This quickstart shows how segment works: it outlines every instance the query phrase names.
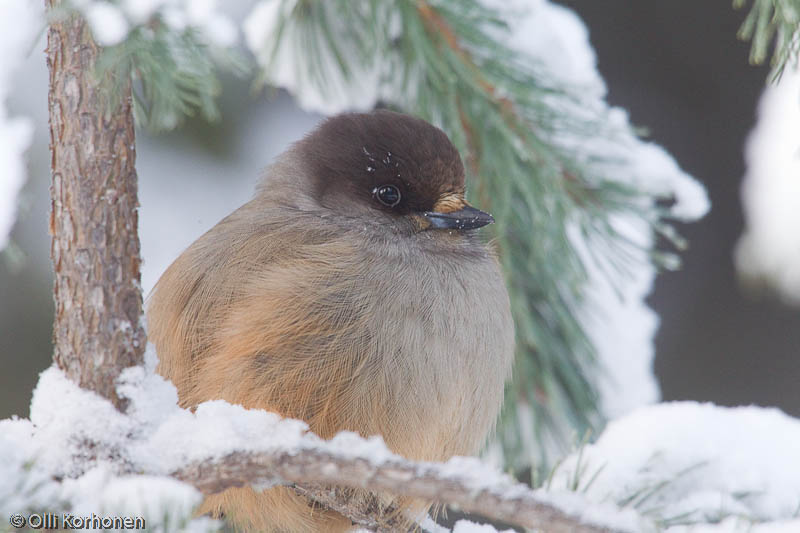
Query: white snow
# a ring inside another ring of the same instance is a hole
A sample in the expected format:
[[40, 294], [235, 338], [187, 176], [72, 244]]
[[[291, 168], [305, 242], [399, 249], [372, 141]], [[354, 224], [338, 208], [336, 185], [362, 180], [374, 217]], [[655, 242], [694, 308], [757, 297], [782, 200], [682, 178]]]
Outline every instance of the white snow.
[[35, 428], [29, 420], [13, 418], [0, 421], [0, 479], [5, 480], [0, 486], [0, 511], [16, 512], [27, 507], [35, 507], [41, 505], [46, 505], [57, 501], [55, 496], [58, 492], [57, 487], [52, 484], [46, 469], [36, 467], [28, 469], [27, 465], [37, 454], [33, 452], [34, 442], [33, 432]]
[[[221, 402], [204, 403], [195, 414], [178, 408], [175, 388], [154, 373], [156, 355], [149, 348], [145, 367], [128, 368], [119, 388], [120, 394], [131, 397], [130, 416], [122, 415], [109, 403], [93, 393], [80, 389], [55, 367], [44, 371], [34, 392], [30, 421], [18, 419], [0, 421], [0, 494], [0, 513], [64, 510], [77, 514], [144, 516], [150, 530], [201, 532], [214, 529], [216, 523], [206, 518], [192, 518], [192, 511], [203, 498], [195, 489], [164, 475], [187, 461], [218, 456], [234, 449], [262, 449], [266, 446], [299, 447], [306, 425], [298, 421], [281, 421], [277, 415], [259, 411], [250, 411]], [[54, 482], [53, 476], [66, 476], [63, 483]]]
[[159, 10], [166, 4], [169, 3], [169, 0], [122, 0], [121, 5], [127, 15], [134, 24], [142, 24], [146, 22]]
[[[74, 385], [60, 371], [50, 368], [43, 373], [34, 396], [30, 420], [14, 419], [0, 421], [0, 479], [5, 480], [0, 487], [0, 513], [7, 516], [13, 513], [69, 512], [81, 516], [143, 516], [149, 530], [201, 532], [215, 529], [215, 522], [207, 518], [192, 518], [193, 509], [203, 498], [194, 488], [164, 476], [122, 474], [121, 462], [129, 471], [139, 471], [133, 465], [124, 444], [127, 436], [140, 435], [139, 419], [127, 419], [101, 398]], [[88, 441], [97, 446], [89, 450], [81, 446]], [[55, 475], [67, 476], [61, 484], [53, 479]], [[164, 391], [152, 386], [146, 389], [157, 394]], [[162, 393], [157, 401], [164, 401]], [[154, 408], [150, 416], [157, 416]]]
[[236, 43], [238, 36], [238, 29], [229, 17], [223, 14], [219, 9], [217, 0], [185, 0], [185, 6], [186, 14], [189, 25], [200, 28], [211, 41], [213, 43], [221, 47], [228, 47], [232, 46]]
[[597, 69], [594, 51], [589, 43], [589, 32], [583, 22], [572, 10], [546, 0], [483, 0], [484, 4], [502, 12], [506, 23], [510, 25], [511, 37], [506, 43], [516, 49], [531, 56], [545, 71], [556, 75], [561, 82], [575, 86], [580, 86], [588, 98], [600, 103], [606, 94], [605, 84]]
[[747, 168], [741, 192], [746, 222], [745, 232], [738, 244], [735, 254], [736, 265], [745, 278], [762, 280], [784, 297], [787, 302], [800, 304], [800, 66], [788, 65], [779, 83], [766, 87], [759, 103], [758, 121], [747, 142], [745, 153]]
[[[565, 490], [572, 484], [578, 471], [578, 491], [593, 501], [621, 503], [647, 517], [658, 520], [682, 517], [686, 521], [710, 524], [701, 529], [690, 529], [667, 522], [666, 532], [703, 531], [715, 533], [745, 531], [752, 522], [787, 521], [796, 527], [800, 505], [800, 421], [777, 410], [753, 407], [728, 408], [693, 402], [677, 402], [641, 408], [623, 418], [611, 422], [596, 443], [574, 454], [559, 466], [553, 478], [551, 490]], [[789, 525], [781, 524], [778, 529], [764, 528], [763, 531], [778, 531]]]
[[[476, 524], [467, 520], [459, 520], [454, 525], [452, 533], [496, 533], [498, 530], [489, 525]], [[513, 533], [513, 530], [501, 530], [505, 533]]]
[[552, 505], [573, 516], [579, 517], [584, 522], [604, 526], [614, 531], [625, 532], [651, 532], [655, 530], [652, 520], [639, 514], [635, 510], [621, 508], [612, 501], [606, 499], [602, 500], [593, 500], [578, 492], [566, 489], [551, 488], [537, 490], [536, 494], [539, 499]]
[[[295, 8], [296, 0], [280, 2], [272, 0], [263, 0], [257, 3], [243, 24], [245, 41], [265, 73], [267, 82], [274, 86], [284, 88], [294, 95], [302, 109], [330, 115], [347, 110], [368, 110], [373, 108], [382, 94], [380, 65], [369, 65], [354, 61], [347, 63], [352, 70], [349, 80], [343, 76], [327, 46], [321, 46], [319, 63], [324, 71], [321, 77], [324, 82], [310, 76], [308, 65], [304, 63], [313, 52], [308, 50], [308, 41], [305, 33], [295, 25], [287, 25], [280, 36], [276, 29], [282, 20]], [[346, 43], [339, 43], [343, 48], [343, 54], [355, 56], [356, 51], [347, 49]], [[345, 31], [359, 31], [356, 27]], [[320, 4], [320, 8], [326, 9], [325, 4]], [[341, 22], [340, 17], [333, 20]]]
[[115, 5], [107, 2], [94, 2], [86, 7], [84, 14], [91, 28], [93, 36], [98, 44], [102, 46], [112, 46], [120, 43], [127, 37], [130, 27], [121, 9]]
[[37, 3], [23, 2], [16, 0], [0, 0], [0, 69], [0, 252], [7, 246], [9, 234], [16, 219], [18, 195], [26, 179], [26, 165], [24, 154], [32, 142], [33, 128], [32, 122], [26, 117], [9, 117], [6, 102], [14, 77], [15, 70], [19, 67], [32, 47], [37, 32], [43, 23], [41, 16], [41, 8]]
[[669, 529], [667, 533], [797, 533], [800, 529], [800, 520], [774, 521], [776, 522], [753, 524], [745, 519], [732, 517], [724, 520], [720, 524], [709, 525], [687, 526], [677, 526]]
[[230, 47], [236, 44], [238, 37], [238, 30], [232, 19], [219, 8], [217, 0], [127, 0], [117, 3], [112, 3], [105, 0], [83, 0], [72, 4], [83, 13], [89, 23], [95, 40], [102, 46], [111, 46], [119, 44], [125, 40], [134, 27], [146, 24], [155, 17], [161, 17], [172, 30], [180, 32], [191, 28], [196, 30], [212, 44], [221, 47]]
[[193, 518], [192, 514], [195, 508], [202, 500], [202, 495], [192, 487], [170, 478], [157, 476], [139, 475], [129, 475], [117, 476], [108, 468], [98, 467], [75, 479], [66, 479], [62, 486], [61, 498], [70, 502], [70, 514], [78, 516], [107, 516], [140, 517], [144, 519], [148, 530], [159, 530], [192, 533], [200, 533], [217, 530], [219, 522], [206, 517]]
[[580, 310], [579, 318], [596, 349], [603, 374], [596, 376], [602, 413], [611, 420], [638, 406], [657, 402], [661, 394], [651, 366], [655, 353], [653, 341], [659, 322], [658, 316], [644, 301], [650, 291], [656, 274], [654, 267], [649, 266], [645, 250], [653, 246], [653, 239], [645, 221], [631, 216], [618, 215], [611, 218], [610, 222], [616, 231], [640, 245], [642, 249], [632, 248], [627, 251], [637, 263], [622, 274], [610, 263], [608, 255], [591, 254], [584, 239], [575, 227], [570, 228], [570, 237], [587, 270], [589, 282], [586, 289], [586, 302]]

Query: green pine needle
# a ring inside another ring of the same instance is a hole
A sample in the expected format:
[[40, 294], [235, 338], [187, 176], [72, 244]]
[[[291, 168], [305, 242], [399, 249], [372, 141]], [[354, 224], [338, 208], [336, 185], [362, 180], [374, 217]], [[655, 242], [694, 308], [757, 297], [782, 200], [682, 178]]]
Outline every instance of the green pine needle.
[[[772, 50], [771, 67], [771, 79], [774, 83], [780, 78], [787, 64], [793, 63], [797, 66], [800, 61], [800, 0], [753, 0], [752, 6], [737, 34], [740, 39], [751, 41], [750, 63], [758, 65], [763, 64], [769, 55], [771, 46]], [[733, 6], [737, 9], [743, 8], [747, 4], [747, 0], [733, 0]]]
[[222, 62], [236, 72], [244, 72], [243, 60], [231, 52], [214, 50], [192, 28], [179, 32], [171, 31], [162, 23], [155, 21], [148, 25], [134, 28], [125, 41], [118, 45], [105, 48], [98, 62], [99, 75], [112, 81], [111, 94], [116, 95], [122, 94], [122, 84], [133, 82], [134, 111], [137, 122], [155, 132], [174, 129], [181, 124], [186, 117], [198, 114], [207, 121], [217, 121], [220, 117], [216, 100], [222, 88], [216, 74], [217, 64]]

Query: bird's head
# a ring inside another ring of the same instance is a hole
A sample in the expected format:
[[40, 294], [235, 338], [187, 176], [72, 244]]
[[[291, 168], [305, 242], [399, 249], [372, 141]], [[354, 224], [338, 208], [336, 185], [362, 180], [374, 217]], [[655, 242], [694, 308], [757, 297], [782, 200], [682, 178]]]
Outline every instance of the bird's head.
[[389, 111], [381, 110], [373, 112], [340, 114], [325, 121], [297, 145], [295, 154], [310, 171], [312, 195], [319, 206], [345, 215], [388, 222], [412, 232], [443, 230], [464, 231], [476, 229], [494, 222], [493, 216], [469, 205], [465, 198], [464, 168], [458, 152], [443, 131], [420, 119]]

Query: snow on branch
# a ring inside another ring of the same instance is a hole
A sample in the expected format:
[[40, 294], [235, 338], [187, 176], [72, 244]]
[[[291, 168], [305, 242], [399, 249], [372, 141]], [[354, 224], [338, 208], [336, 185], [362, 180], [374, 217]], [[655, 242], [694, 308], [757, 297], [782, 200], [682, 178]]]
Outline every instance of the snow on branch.
[[[469, 512], [522, 527], [545, 530], [554, 533], [596, 533], [617, 531], [610, 528], [582, 523], [580, 517], [571, 515], [537, 497], [530, 488], [491, 471], [475, 458], [456, 457], [445, 463], [413, 462], [393, 455], [377, 463], [368, 456], [354, 457], [339, 453], [324, 446], [317, 446], [298, 452], [278, 449], [262, 453], [234, 452], [214, 462], [203, 461], [196, 462], [174, 473], [175, 477], [192, 485], [208, 495], [235, 486], [272, 484], [279, 480], [301, 484], [329, 484], [387, 492], [394, 494], [448, 503]], [[327, 500], [320, 503], [336, 505], [335, 501]], [[313, 500], [320, 501], [321, 497], [312, 495]]]
[[768, 288], [773, 290], [789, 304], [800, 305], [800, 234], [797, 230], [800, 222], [800, 66], [786, 68], [780, 80], [764, 89], [758, 108], [758, 120], [747, 141], [745, 152], [747, 167], [741, 190], [746, 226], [735, 253], [735, 261], [740, 274], [752, 289]]
[[[27, 451], [17, 459], [21, 466], [32, 461], [42, 478], [68, 478], [79, 481], [99, 470], [105, 471], [111, 480], [145, 476], [161, 481], [176, 479], [198, 489], [197, 496], [218, 492], [230, 487], [248, 485], [261, 489], [280, 484], [288, 485], [319, 503], [343, 513], [362, 526], [379, 531], [397, 531], [385, 526], [387, 513], [348, 507], [348, 501], [330, 487], [360, 488], [451, 504], [486, 517], [529, 528], [539, 528], [549, 532], [570, 531], [592, 533], [635, 530], [635, 521], [615, 506], [590, 503], [582, 496], [564, 491], [558, 494], [534, 491], [475, 458], [456, 457], [445, 463], [413, 462], [391, 453], [379, 437], [364, 438], [345, 431], [326, 441], [308, 431], [307, 425], [299, 420], [283, 419], [275, 414], [216, 401], [201, 403], [194, 412], [178, 407], [175, 387], [155, 373], [155, 353], [148, 349], [145, 365], [124, 370], [118, 388], [119, 395], [130, 400], [126, 413], [118, 412], [107, 400], [77, 386], [55, 367], [44, 372], [35, 391], [29, 420], [4, 421], [9, 434], [20, 434], [25, 441], [11, 447]], [[103, 493], [96, 483], [90, 483], [92, 494]]]
[[[778, 533], [799, 531], [800, 473], [800, 421], [775, 410], [752, 407], [733, 409], [687, 402], [644, 408], [611, 424], [598, 440], [562, 462], [543, 489], [532, 490], [473, 458], [455, 458], [445, 463], [414, 463], [391, 453], [380, 438], [365, 439], [346, 431], [326, 441], [309, 432], [306, 423], [218, 401], [202, 403], [192, 412], [178, 407], [175, 387], [155, 373], [155, 353], [148, 349], [144, 365], [124, 370], [117, 393], [130, 401], [125, 415], [105, 399], [76, 385], [55, 367], [44, 371], [34, 393], [30, 420], [0, 420], [0, 478], [11, 482], [0, 486], [0, 512], [41, 511], [62, 500], [71, 512], [147, 515], [154, 525], [163, 516], [191, 521], [191, 531], [209, 531], [210, 520], [193, 518], [193, 510], [206, 494], [248, 484], [259, 490], [277, 484], [289, 486], [318, 503], [346, 515], [362, 527], [379, 532], [399, 530], [375, 508], [352, 505], [345, 496], [351, 487], [443, 502], [497, 520], [549, 532], [573, 531], [587, 533], [621, 531], [685, 533], [696, 526], [706, 533]], [[483, 530], [458, 525], [455, 531]]]

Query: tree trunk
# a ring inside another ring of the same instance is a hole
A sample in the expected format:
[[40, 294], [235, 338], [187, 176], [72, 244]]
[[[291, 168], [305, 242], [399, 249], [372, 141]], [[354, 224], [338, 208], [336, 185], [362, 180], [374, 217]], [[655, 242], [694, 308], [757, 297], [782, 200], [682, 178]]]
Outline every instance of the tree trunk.
[[[147, 337], [140, 321], [142, 313], [138, 219], [137, 177], [135, 170], [135, 140], [129, 82], [123, 93], [112, 99], [95, 75], [95, 66], [99, 51], [83, 18], [71, 16], [50, 25], [46, 52], [50, 76], [48, 96], [52, 179], [50, 229], [52, 238], [51, 253], [55, 274], [54, 361], [76, 383], [109, 399], [122, 411], [125, 407], [116, 394], [115, 381], [123, 368], [141, 363]], [[57, 5], [60, 0], [46, 0], [49, 7]]]

